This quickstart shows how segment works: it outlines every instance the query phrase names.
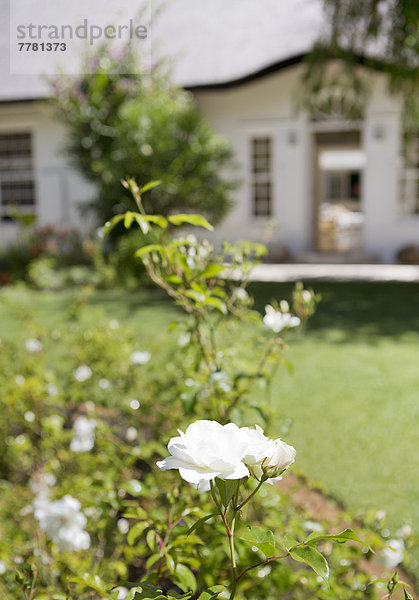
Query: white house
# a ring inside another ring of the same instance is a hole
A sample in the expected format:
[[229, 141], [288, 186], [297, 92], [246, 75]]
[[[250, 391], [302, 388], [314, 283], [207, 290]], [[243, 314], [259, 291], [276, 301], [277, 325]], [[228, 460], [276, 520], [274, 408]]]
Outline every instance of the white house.
[[[256, 240], [265, 239], [267, 227], [275, 221], [278, 227], [271, 229], [271, 248], [281, 244], [300, 257], [315, 252], [357, 260], [370, 254], [390, 263], [400, 247], [419, 241], [419, 147], [413, 148], [405, 154], [401, 132], [401, 101], [388, 94], [383, 76], [366, 71], [370, 92], [362, 119], [349, 122], [339, 111], [339, 98], [335, 110], [322, 116], [307, 113], [298, 101], [305, 57], [322, 31], [323, 17], [320, 0], [171, 0], [153, 25], [153, 37], [159, 40], [160, 52], [175, 57], [174, 80], [193, 92], [201, 112], [210, 120], [216, 131], [230, 139], [243, 181], [237, 192], [234, 209], [214, 234], [215, 240], [248, 238]], [[38, 224], [55, 223], [67, 227], [81, 226], [78, 205], [91, 197], [93, 190], [67, 163], [60, 151], [66, 131], [53, 118], [47, 103], [48, 87], [41, 77], [10, 74], [7, 50], [5, 46], [0, 52], [0, 240], [5, 243], [16, 235], [16, 226], [10, 218], [10, 208], [18, 204], [22, 212], [35, 213]], [[7, 45], [7, 35], [1, 35], [1, 44]]]

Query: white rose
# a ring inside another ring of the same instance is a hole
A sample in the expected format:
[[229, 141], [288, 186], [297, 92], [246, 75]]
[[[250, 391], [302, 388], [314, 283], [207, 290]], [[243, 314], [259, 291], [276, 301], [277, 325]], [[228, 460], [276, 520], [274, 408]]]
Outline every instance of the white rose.
[[73, 425], [73, 438], [70, 444], [70, 449], [74, 452], [85, 452], [89, 451], [94, 447], [95, 439], [94, 430], [96, 426], [96, 421], [80, 415], [75, 421]]
[[256, 425], [254, 429], [246, 427], [241, 428], [240, 431], [246, 443], [246, 453], [243, 459], [253, 477], [260, 481], [263, 475], [267, 475], [271, 481], [268, 482], [272, 483], [281, 478], [281, 473], [294, 462], [296, 454], [295, 448], [289, 445], [280, 439], [273, 440], [265, 436], [262, 428]]
[[25, 345], [26, 350], [30, 353], [36, 353], [42, 350], [43, 346], [41, 342], [37, 339], [33, 338], [30, 338], [26, 340]]
[[68, 494], [59, 500], [51, 502], [44, 497], [37, 498], [34, 503], [34, 512], [35, 516], [39, 522], [40, 527], [52, 541], [56, 543], [60, 551], [75, 551], [89, 548], [90, 544], [90, 535], [84, 530], [87, 521], [86, 518], [80, 510], [80, 502]]
[[394, 568], [403, 561], [404, 557], [404, 551], [405, 547], [403, 539], [393, 539], [388, 541], [385, 549], [380, 552], [379, 558], [382, 563], [385, 567], [390, 569]]
[[134, 364], [138, 364], [142, 365], [148, 363], [151, 357], [150, 353], [146, 351], [136, 351], [131, 354], [130, 359], [131, 363]]
[[82, 382], [83, 382], [89, 379], [92, 375], [92, 370], [86, 365], [80, 365], [73, 373], [73, 375], [77, 381]]
[[297, 327], [301, 322], [299, 318], [288, 313], [284, 313], [280, 311], [276, 311], [271, 305], [265, 305], [265, 315], [263, 319], [265, 325], [271, 329], [276, 333], [278, 333], [286, 328], [293, 327]]
[[239, 479], [249, 476], [249, 470], [243, 462], [243, 458], [246, 454], [246, 440], [236, 425], [232, 423], [222, 425], [215, 421], [199, 420], [189, 426], [184, 433], [178, 429], [180, 436], [171, 438], [168, 445], [168, 449], [171, 455], [162, 461], [158, 461], [157, 465], [161, 470], [179, 469], [179, 473], [184, 480], [202, 488], [208, 486], [204, 484], [218, 477], [222, 479]]

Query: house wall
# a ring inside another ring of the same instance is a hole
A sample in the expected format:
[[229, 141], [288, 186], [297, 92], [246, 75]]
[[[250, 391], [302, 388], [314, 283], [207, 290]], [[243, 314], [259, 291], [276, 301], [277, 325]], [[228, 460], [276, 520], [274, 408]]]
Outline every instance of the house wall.
[[[62, 151], [64, 136], [64, 130], [53, 117], [51, 109], [44, 101], [35, 102], [13, 103], [0, 105], [0, 133], [30, 132], [32, 136], [32, 154], [36, 193], [36, 201], [37, 225], [56, 224], [66, 228], [82, 227], [86, 226], [86, 220], [81, 217], [78, 206], [91, 198], [94, 192], [93, 187], [84, 180], [72, 169], [68, 165]], [[0, 243], [8, 243], [16, 237], [18, 227], [12, 222], [0, 221]]]
[[[235, 88], [221, 90], [195, 92], [200, 111], [209, 119], [216, 131], [230, 139], [238, 166], [236, 175], [242, 182], [237, 191], [234, 209], [214, 234], [213, 241], [244, 239], [266, 241], [267, 226], [274, 219], [277, 225], [271, 237], [272, 244], [283, 244], [295, 254], [312, 250], [314, 235], [314, 128], [302, 111], [297, 110], [302, 66], [295, 66]], [[364, 174], [362, 204], [366, 220], [364, 230], [363, 251], [377, 255], [383, 260], [391, 262], [400, 246], [419, 241], [419, 217], [401, 218], [398, 211], [399, 178], [400, 170], [400, 102], [388, 95], [383, 80], [378, 76], [370, 76], [371, 93], [365, 121], [361, 126], [361, 138], [366, 157], [366, 165]], [[46, 102], [0, 104], [0, 132], [32, 131], [38, 209], [38, 224], [55, 223], [65, 227], [85, 227], [87, 222], [80, 215], [78, 206], [92, 197], [95, 189], [69, 167], [61, 151], [65, 131], [53, 118]], [[253, 135], [270, 135], [273, 139], [273, 214], [270, 219], [253, 216], [250, 180], [250, 141]], [[0, 222], [0, 242], [8, 242], [16, 233], [16, 226], [11, 223]]]
[[[244, 237], [259, 240], [263, 239], [267, 221], [251, 215], [250, 160], [250, 137], [257, 134], [274, 136], [274, 197], [273, 218], [279, 224], [273, 240], [282, 243], [296, 254], [314, 249], [314, 132], [323, 126], [313, 125], [297, 110], [302, 67], [294, 67], [232, 89], [197, 92], [197, 99], [201, 111], [210, 120], [216, 131], [230, 138], [239, 166], [238, 174], [243, 181], [237, 193], [235, 208], [216, 233], [216, 239], [229, 238], [239, 239]], [[365, 225], [363, 233], [363, 252], [373, 254], [387, 262], [392, 262], [398, 249], [406, 244], [419, 241], [419, 217], [400, 217], [398, 204], [401, 163], [401, 102], [388, 94], [384, 77], [367, 72], [370, 94], [364, 123], [360, 124], [361, 141], [367, 159], [363, 177], [362, 207], [365, 215]], [[324, 129], [333, 131], [333, 125], [325, 122]], [[336, 131], [343, 123], [335, 123]], [[293, 135], [297, 143], [289, 143]]]

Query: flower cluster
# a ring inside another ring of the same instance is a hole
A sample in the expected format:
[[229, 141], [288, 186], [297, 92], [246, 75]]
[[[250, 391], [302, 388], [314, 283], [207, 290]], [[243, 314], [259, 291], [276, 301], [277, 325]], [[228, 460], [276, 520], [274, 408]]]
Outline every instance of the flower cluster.
[[273, 440], [266, 437], [262, 429], [258, 425], [253, 429], [246, 427], [240, 428], [232, 423], [222, 425], [215, 421], [199, 420], [189, 425], [185, 432], [178, 430], [180, 435], [170, 439], [168, 446], [170, 456], [156, 464], [161, 470], [178, 469], [182, 478], [202, 490], [208, 489], [210, 481], [216, 478], [227, 479], [239, 479], [250, 476], [255, 477], [259, 481], [263, 479], [273, 481], [278, 479], [286, 468], [294, 462], [296, 452], [294, 448], [279, 439]]
[[81, 506], [78, 500], [69, 495], [55, 501], [51, 501], [44, 495], [39, 495], [34, 502], [34, 513], [36, 518], [39, 522], [40, 527], [52, 541], [56, 543], [60, 551], [75, 551], [88, 549], [90, 545], [90, 536], [85, 530], [87, 519], [80, 510]]
[[280, 310], [276, 310], [270, 305], [265, 305], [265, 315], [263, 319], [265, 325], [276, 333], [280, 333], [283, 329], [291, 327], [297, 327], [301, 322], [298, 317], [294, 316], [287, 312], [283, 312]]

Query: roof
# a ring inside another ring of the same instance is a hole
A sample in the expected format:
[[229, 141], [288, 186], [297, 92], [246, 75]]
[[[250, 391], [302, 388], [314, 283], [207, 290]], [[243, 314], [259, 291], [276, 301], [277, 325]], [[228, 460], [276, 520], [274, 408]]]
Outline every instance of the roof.
[[[151, 31], [155, 53], [173, 58], [173, 78], [176, 83], [188, 88], [212, 87], [221, 88], [251, 80], [255, 76], [262, 76], [299, 61], [312, 47], [313, 43], [319, 38], [323, 26], [322, 0], [168, 0], [156, 18]], [[11, 75], [9, 71], [8, 44], [8, 19], [0, 15], [1, 30], [0, 41], [0, 102], [42, 98], [48, 96], [48, 85], [42, 77], [31, 75]], [[137, 11], [142, 0], [122, 0], [122, 4], [132, 8], [132, 17]], [[1, 2], [0, 11], [5, 11], [7, 3]], [[114, 2], [108, 3], [110, 16]]]

